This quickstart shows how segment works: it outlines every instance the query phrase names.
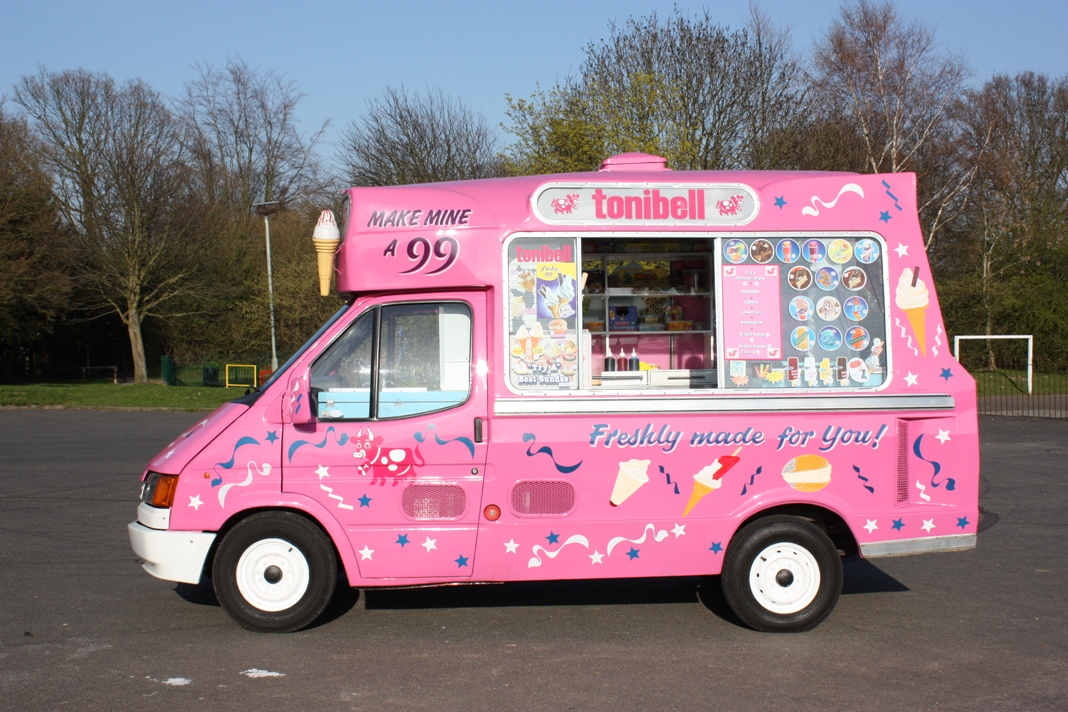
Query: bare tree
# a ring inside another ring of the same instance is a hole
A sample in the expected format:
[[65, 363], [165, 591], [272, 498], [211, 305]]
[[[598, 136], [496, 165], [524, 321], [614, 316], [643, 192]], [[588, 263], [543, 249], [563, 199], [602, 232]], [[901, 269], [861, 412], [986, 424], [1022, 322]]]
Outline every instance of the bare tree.
[[304, 95], [293, 82], [273, 72], [253, 69], [240, 59], [230, 59], [224, 69], [202, 64], [197, 65], [198, 77], [187, 84], [185, 93], [176, 105], [183, 124], [183, 143], [203, 191], [235, 218], [247, 217], [254, 202], [264, 201], [290, 203], [301, 200], [321, 188], [320, 164], [315, 151], [329, 122], [309, 134], [301, 133], [296, 111]]
[[43, 146], [43, 159], [53, 178], [53, 192], [62, 215], [73, 234], [71, 266], [82, 294], [81, 306], [93, 314], [116, 313], [128, 329], [136, 382], [148, 381], [142, 327], [145, 318], [173, 315], [173, 306], [196, 295], [201, 286], [195, 277], [203, 256], [189, 227], [195, 211], [188, 210], [187, 172], [183, 163], [176, 124], [162, 97], [138, 79], [117, 88], [110, 76], [77, 70], [51, 74], [42, 68], [38, 75], [23, 77], [16, 86], [15, 98], [30, 117], [31, 124]]
[[851, 117], [865, 144], [868, 167], [872, 172], [917, 172], [921, 188], [921, 219], [927, 232], [926, 243], [928, 249], [941, 230], [963, 210], [966, 191], [976, 168], [953, 149], [957, 131], [950, 110], [961, 95], [969, 71], [962, 57], [939, 52], [933, 32], [920, 22], [907, 23], [900, 18], [892, 1], [857, 0], [844, 5], [814, 53], [816, 89], [823, 104]]
[[7, 377], [37, 368], [35, 348], [69, 307], [70, 280], [63, 267], [67, 241], [51, 198], [51, 181], [40, 160], [40, 148], [23, 120], [10, 116], [5, 110], [0, 97], [0, 376]]
[[342, 132], [339, 160], [350, 183], [361, 186], [408, 184], [492, 177], [500, 174], [496, 136], [483, 117], [470, 109], [460, 101], [444, 95], [440, 89], [427, 91], [425, 96], [409, 93], [404, 87], [384, 89], [383, 97], [367, 100], [365, 113]]

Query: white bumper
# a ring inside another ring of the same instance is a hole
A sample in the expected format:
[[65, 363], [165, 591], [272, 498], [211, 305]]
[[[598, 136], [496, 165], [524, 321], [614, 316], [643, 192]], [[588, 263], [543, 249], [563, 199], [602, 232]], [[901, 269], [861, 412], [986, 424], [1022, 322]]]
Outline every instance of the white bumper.
[[132, 548], [136, 555], [144, 560], [143, 568], [150, 574], [160, 579], [193, 584], [199, 583], [208, 552], [216, 537], [215, 533], [203, 532], [168, 531], [153, 529], [134, 521], [127, 526]]

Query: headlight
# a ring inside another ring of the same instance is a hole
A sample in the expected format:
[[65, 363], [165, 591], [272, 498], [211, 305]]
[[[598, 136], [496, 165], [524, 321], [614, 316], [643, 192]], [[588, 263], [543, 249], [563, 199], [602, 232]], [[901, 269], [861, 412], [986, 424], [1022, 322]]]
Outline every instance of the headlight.
[[173, 503], [179, 476], [150, 472], [146, 481], [142, 488], [141, 501], [152, 506], [162, 508], [170, 508]]

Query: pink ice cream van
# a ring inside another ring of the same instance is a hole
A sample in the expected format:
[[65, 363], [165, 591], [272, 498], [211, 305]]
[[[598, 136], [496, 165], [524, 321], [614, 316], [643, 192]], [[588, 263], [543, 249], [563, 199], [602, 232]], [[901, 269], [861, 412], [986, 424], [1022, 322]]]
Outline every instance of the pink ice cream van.
[[261, 389], [223, 406], [181, 435], [148, 464], [130, 542], [152, 576], [191, 584], [210, 577], [221, 606], [242, 626], [257, 631], [294, 631], [312, 623], [328, 605], [341, 569], [357, 588], [509, 581], [719, 575], [726, 599], [742, 621], [761, 631], [809, 630], [829, 616], [841, 592], [843, 555], [872, 558], [970, 549], [977, 543], [979, 462], [974, 381], [951, 356], [918, 221], [913, 174], [670, 171], [659, 156], [627, 154], [610, 157], [598, 172], [347, 190], [341, 231], [327, 211], [314, 236], [325, 294], [336, 271], [336, 288], [348, 301]]

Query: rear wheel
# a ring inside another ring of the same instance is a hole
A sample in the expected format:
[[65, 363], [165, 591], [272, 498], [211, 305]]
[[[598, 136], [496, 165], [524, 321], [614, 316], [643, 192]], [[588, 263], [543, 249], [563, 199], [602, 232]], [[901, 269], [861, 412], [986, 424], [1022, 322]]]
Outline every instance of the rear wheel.
[[330, 540], [316, 525], [303, 517], [289, 512], [265, 512], [253, 515], [235, 525], [221, 541], [213, 565], [213, 578], [216, 595], [223, 609], [244, 628], [259, 632], [290, 632], [306, 627], [319, 617], [332, 598], [336, 586], [337, 566]]
[[835, 546], [827, 534], [806, 520], [796, 517], [778, 515], [766, 517], [751, 523], [736, 533], [727, 549], [721, 581], [725, 597], [732, 610], [744, 623], [757, 630], [768, 632], [798, 632], [813, 629], [832, 612], [840, 596], [843, 575], [841, 561]]

